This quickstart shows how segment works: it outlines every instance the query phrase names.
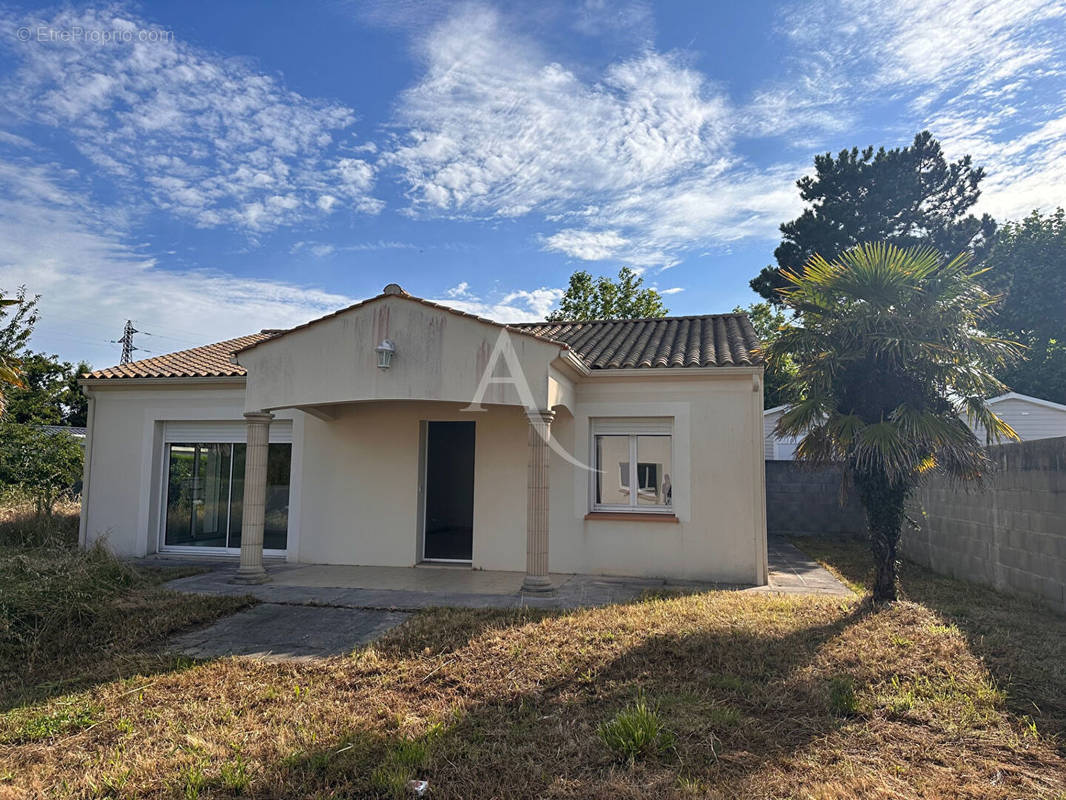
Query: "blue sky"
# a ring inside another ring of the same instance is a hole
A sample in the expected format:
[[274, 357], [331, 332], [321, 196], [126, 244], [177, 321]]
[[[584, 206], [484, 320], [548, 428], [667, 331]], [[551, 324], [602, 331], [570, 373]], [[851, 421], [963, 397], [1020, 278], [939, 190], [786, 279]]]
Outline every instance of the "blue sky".
[[116, 339], [128, 317], [144, 332], [137, 345], [156, 354], [270, 327], [290, 326], [372, 295], [394, 280], [413, 293], [507, 322], [540, 318], [553, 306], [574, 269], [614, 274], [621, 265], [637, 265], [675, 314], [717, 312], [755, 300], [747, 281], [772, 259], [779, 224], [800, 211], [794, 181], [809, 170], [814, 154], [859, 144], [906, 145], [918, 130], [929, 127], [953, 159], [969, 152], [988, 171], [980, 207], [1002, 221], [1066, 202], [1066, 3], [1023, 0], [825, 1], [723, 3], [565, 2], [512, 3], [344, 2], [281, 4], [184, 0], [142, 5], [0, 6], [0, 290], [25, 285], [43, 298], [35, 347], [102, 366], [117, 361]]

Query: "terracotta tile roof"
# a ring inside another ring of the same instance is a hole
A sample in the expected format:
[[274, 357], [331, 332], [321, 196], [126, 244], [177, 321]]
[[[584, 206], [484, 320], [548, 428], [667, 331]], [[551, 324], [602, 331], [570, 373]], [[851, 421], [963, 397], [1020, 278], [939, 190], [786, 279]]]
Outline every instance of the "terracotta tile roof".
[[[566, 347], [565, 343], [550, 340], [522, 326], [504, 324], [469, 312], [414, 296], [409, 294], [396, 284], [389, 284], [383, 293], [359, 302], [326, 315], [278, 333], [283, 334], [304, 329], [346, 313], [372, 304], [391, 296], [399, 296], [405, 299], [431, 308], [448, 312], [454, 315], [471, 319], [496, 327], [509, 329], [521, 334], [544, 340], [550, 341], [554, 344], [561, 344]], [[255, 342], [238, 349], [243, 350], [250, 349], [260, 342]]]
[[641, 368], [754, 366], [762, 364], [761, 356], [754, 354], [758, 339], [747, 316], [742, 313], [611, 321], [520, 323], [511, 326], [567, 345], [593, 369]]
[[89, 373], [84, 377], [91, 379], [154, 378], [237, 377], [246, 375], [244, 369], [230, 360], [237, 350], [276, 335], [280, 331], [263, 331], [258, 333], [199, 347], [98, 370]]
[[[553, 342], [570, 349], [592, 369], [638, 368], [754, 366], [762, 363], [762, 358], [752, 354], [759, 341], [748, 319], [743, 313], [648, 319], [550, 323], [546, 322], [509, 324], [505, 327], [517, 332]], [[267, 330], [259, 333], [91, 372], [87, 379], [238, 377], [246, 375], [242, 367], [232, 362], [232, 355], [287, 331]], [[416, 298], [410, 299], [467, 317], [475, 316]]]

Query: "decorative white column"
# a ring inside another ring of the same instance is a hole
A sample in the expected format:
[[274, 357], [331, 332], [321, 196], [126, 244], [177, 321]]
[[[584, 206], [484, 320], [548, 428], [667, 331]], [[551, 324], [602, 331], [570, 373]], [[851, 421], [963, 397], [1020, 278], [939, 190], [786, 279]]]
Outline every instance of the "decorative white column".
[[270, 579], [263, 565], [263, 543], [265, 515], [269, 429], [273, 414], [266, 412], [245, 413], [247, 441], [245, 463], [241, 540], [240, 566], [232, 581], [237, 583], [254, 584], [266, 582]]
[[547, 410], [526, 411], [529, 422], [529, 460], [527, 490], [527, 570], [521, 591], [542, 593], [549, 592], [553, 589], [549, 575], [549, 465], [550, 451], [548, 443], [554, 412]]

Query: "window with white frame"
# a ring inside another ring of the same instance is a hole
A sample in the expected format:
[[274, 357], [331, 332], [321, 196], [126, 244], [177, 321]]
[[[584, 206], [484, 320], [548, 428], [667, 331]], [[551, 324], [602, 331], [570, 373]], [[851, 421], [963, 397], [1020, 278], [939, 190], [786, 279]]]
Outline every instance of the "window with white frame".
[[[244, 421], [171, 421], [164, 424], [162, 519], [161, 545], [165, 548], [213, 548], [237, 552], [241, 543], [246, 437]], [[267, 464], [267, 484], [264, 526], [264, 550], [284, 552], [287, 544], [291, 454], [291, 422], [279, 421], [271, 425]]]
[[673, 512], [672, 461], [672, 418], [615, 419], [601, 418], [592, 421], [593, 462], [596, 469], [591, 488], [593, 510], [604, 511]]

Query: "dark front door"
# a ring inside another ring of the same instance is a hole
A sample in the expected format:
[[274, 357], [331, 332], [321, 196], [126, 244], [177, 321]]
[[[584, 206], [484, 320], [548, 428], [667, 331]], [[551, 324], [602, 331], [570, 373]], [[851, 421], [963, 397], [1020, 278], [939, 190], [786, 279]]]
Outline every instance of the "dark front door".
[[436, 422], [430, 421], [427, 428], [426, 453], [426, 479], [424, 542], [424, 559], [432, 560], [471, 561], [472, 554], [475, 422]]

